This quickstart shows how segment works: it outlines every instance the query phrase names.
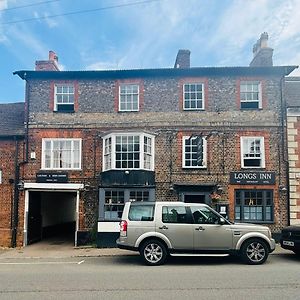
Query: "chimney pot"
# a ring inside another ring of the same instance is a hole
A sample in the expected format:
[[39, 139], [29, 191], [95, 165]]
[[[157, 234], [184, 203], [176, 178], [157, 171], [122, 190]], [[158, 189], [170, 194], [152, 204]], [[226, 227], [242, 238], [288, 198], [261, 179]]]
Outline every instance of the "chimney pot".
[[35, 66], [35, 70], [38, 71], [59, 71], [58, 62], [58, 57], [55, 52], [50, 50], [48, 60], [44, 60], [36, 61]]

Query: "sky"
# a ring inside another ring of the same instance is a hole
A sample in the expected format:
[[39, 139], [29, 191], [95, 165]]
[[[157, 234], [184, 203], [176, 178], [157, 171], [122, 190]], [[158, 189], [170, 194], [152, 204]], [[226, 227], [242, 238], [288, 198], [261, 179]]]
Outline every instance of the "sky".
[[[300, 65], [300, 0], [47, 0], [0, 0], [0, 103], [24, 101], [24, 82], [12, 72], [19, 70], [34, 70], [36, 60], [47, 60], [50, 49], [58, 55], [60, 68], [64, 71], [151, 68], [173, 68], [178, 49], [189, 49], [191, 53], [191, 67], [214, 66], [248, 66], [253, 57], [252, 48], [263, 32], [269, 33], [269, 46], [274, 49], [273, 61], [275, 65]], [[298, 69], [290, 75], [300, 76], [300, 70]]]

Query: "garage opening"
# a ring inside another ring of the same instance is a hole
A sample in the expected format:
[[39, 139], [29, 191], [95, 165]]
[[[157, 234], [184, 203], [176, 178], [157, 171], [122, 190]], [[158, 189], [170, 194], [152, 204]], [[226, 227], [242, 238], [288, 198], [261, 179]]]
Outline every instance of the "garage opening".
[[27, 235], [27, 245], [40, 241], [49, 241], [49, 243], [54, 243], [58, 244], [69, 243], [74, 246], [76, 225], [76, 193], [72, 192], [47, 192], [35, 191], [29, 193]]

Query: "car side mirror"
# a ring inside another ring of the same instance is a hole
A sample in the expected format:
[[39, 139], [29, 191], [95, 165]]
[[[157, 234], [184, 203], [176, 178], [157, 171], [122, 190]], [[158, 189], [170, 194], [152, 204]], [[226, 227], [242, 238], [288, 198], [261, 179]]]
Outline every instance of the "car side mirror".
[[219, 220], [219, 224], [222, 225], [226, 224], [226, 220], [224, 218], [220, 218]]

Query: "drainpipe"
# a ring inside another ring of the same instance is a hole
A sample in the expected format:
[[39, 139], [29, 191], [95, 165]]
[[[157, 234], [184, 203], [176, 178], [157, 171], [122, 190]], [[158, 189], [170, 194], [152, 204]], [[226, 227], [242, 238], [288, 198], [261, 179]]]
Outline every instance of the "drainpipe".
[[13, 205], [12, 214], [13, 212], [12, 221], [12, 230], [11, 247], [16, 247], [17, 241], [18, 218], [19, 190], [18, 186], [19, 180], [19, 175], [20, 167], [18, 163], [18, 159], [19, 151], [18, 146], [19, 148], [19, 144], [16, 137], [14, 137], [15, 141], [15, 169], [14, 188]]
[[284, 91], [283, 93], [285, 77], [283, 76], [282, 75], [280, 82], [280, 90], [281, 110], [281, 146], [283, 153], [283, 160], [285, 164], [286, 170], [287, 195], [286, 197], [287, 199], [287, 207], [288, 225], [290, 225], [290, 189], [289, 170], [288, 151], [288, 147], [286, 146], [285, 148], [285, 140], [288, 145], [288, 139], [287, 134], [285, 129], [285, 125], [287, 121], [287, 110], [286, 103], [284, 97]]
[[19, 149], [19, 144], [15, 136], [15, 167], [14, 190], [13, 204], [12, 219], [12, 226], [11, 247], [14, 248], [17, 246], [17, 237], [19, 217], [19, 191], [20, 185], [19, 187], [20, 175], [20, 167], [28, 163], [29, 151], [29, 140], [28, 136], [29, 116], [29, 96], [28, 98], [29, 90], [28, 83], [26, 79], [26, 74], [25, 72], [24, 77], [26, 83], [25, 92], [26, 113], [25, 116], [25, 160], [18, 163]]

